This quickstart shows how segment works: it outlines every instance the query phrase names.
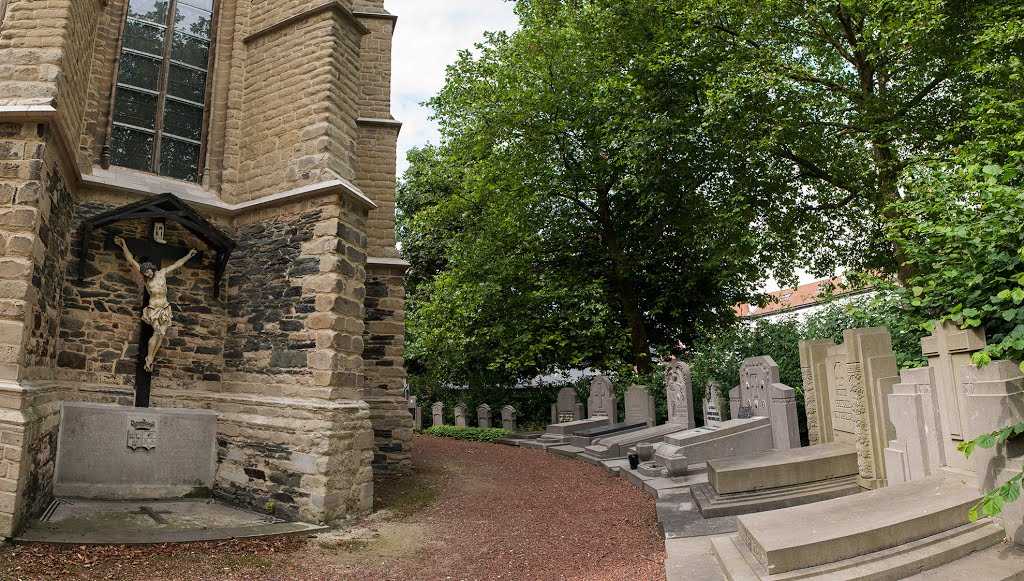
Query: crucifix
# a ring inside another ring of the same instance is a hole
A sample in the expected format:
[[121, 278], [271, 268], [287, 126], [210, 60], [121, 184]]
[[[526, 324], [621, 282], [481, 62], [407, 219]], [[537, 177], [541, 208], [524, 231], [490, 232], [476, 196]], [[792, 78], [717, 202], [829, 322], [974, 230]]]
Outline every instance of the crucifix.
[[[143, 308], [136, 369], [136, 407], [148, 407], [153, 363], [172, 322], [172, 308], [167, 296], [167, 275], [187, 264], [200, 253], [194, 249], [186, 249], [140, 240], [129, 241], [115, 235], [111, 241], [122, 250], [126, 259], [144, 279]], [[163, 267], [164, 262], [169, 259], [174, 260], [169, 266]], [[201, 267], [201, 258], [191, 265]]]

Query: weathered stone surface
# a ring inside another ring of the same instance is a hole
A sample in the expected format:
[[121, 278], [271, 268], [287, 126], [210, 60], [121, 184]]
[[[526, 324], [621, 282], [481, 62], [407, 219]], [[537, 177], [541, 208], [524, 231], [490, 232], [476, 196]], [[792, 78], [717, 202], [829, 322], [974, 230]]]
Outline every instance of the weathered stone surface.
[[705, 427], [718, 427], [722, 422], [722, 414], [721, 396], [718, 384], [710, 379], [706, 385], [705, 396], [703, 402], [703, 414]]
[[443, 417], [444, 406], [443, 402], [436, 402], [431, 406], [432, 418], [432, 426], [439, 426], [444, 425], [444, 415]]
[[617, 423], [618, 419], [617, 405], [618, 401], [614, 394], [614, 388], [611, 380], [607, 377], [602, 375], [598, 375], [591, 381], [590, 392], [587, 403], [587, 410], [588, 418], [608, 418], [611, 424]]
[[582, 406], [574, 389], [566, 387], [560, 390], [558, 394], [556, 403], [552, 404], [551, 413], [551, 423], [554, 424], [576, 421], [584, 418]]
[[492, 428], [492, 414], [490, 406], [487, 404], [482, 404], [476, 408], [477, 413], [478, 427], [485, 428]]
[[901, 381], [893, 386], [893, 393], [888, 395], [889, 414], [897, 435], [884, 451], [887, 477], [889, 484], [921, 479], [933, 473], [939, 468], [946, 465], [944, 445], [939, 414], [940, 406], [936, 387], [934, 367], [918, 368], [901, 371]]
[[624, 423], [640, 422], [644, 422], [650, 427], [654, 426], [656, 422], [656, 416], [654, 396], [650, 394], [646, 387], [639, 385], [631, 385], [625, 393], [625, 412]]
[[454, 419], [456, 427], [467, 427], [467, 413], [468, 409], [466, 405], [462, 403], [454, 405]]
[[511, 432], [517, 431], [517, 416], [515, 408], [510, 405], [506, 405], [501, 408], [502, 428]]
[[833, 441], [832, 418], [832, 411], [828, 381], [826, 358], [828, 354], [828, 349], [836, 345], [832, 339], [823, 340], [803, 340], [799, 342], [799, 351], [809, 439], [810, 446], [820, 443], [828, 443]]
[[666, 365], [665, 376], [668, 407], [668, 418], [666, 423], [675, 424], [690, 428], [696, 427], [693, 415], [692, 394], [692, 376], [688, 365], [680, 360], [673, 360]]

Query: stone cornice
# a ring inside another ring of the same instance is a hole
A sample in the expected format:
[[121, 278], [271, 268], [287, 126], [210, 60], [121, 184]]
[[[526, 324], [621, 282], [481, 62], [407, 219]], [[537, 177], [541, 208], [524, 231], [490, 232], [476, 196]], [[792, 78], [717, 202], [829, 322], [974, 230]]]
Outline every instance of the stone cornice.
[[391, 268], [397, 268], [408, 269], [411, 265], [409, 262], [401, 258], [381, 257], [367, 257], [367, 267], [370, 268], [376, 267], [380, 268], [384, 267]]
[[337, 0], [330, 0], [329, 2], [286, 18], [247, 36], [242, 40], [246, 44], [250, 44], [261, 38], [290, 27], [298, 23], [327, 12], [333, 12], [352, 23], [362, 35], [371, 34], [370, 30], [358, 19], [355, 14], [346, 8]]
[[94, 174], [81, 177], [84, 185], [149, 196], [170, 192], [196, 208], [227, 217], [234, 217], [265, 208], [284, 205], [315, 197], [331, 194], [341, 195], [368, 209], [374, 209], [378, 206], [355, 186], [346, 180], [338, 179], [312, 184], [254, 200], [237, 203], [229, 203], [218, 199], [199, 185], [150, 174], [119, 168], [108, 170], [94, 167]]
[[81, 177], [81, 171], [77, 164], [76, 149], [69, 138], [60, 115], [55, 106], [55, 100], [48, 103], [39, 104], [0, 105], [0, 122], [25, 123], [42, 123], [47, 125], [53, 132], [58, 150], [64, 161], [72, 170], [76, 179], [80, 181]]
[[392, 119], [359, 117], [356, 121], [358, 127], [392, 128], [400, 131], [403, 126], [403, 122]]
[[370, 19], [389, 20], [392, 22], [392, 31], [396, 27], [398, 19], [398, 15], [387, 13], [365, 12], [357, 11], [352, 14], [358, 18]]

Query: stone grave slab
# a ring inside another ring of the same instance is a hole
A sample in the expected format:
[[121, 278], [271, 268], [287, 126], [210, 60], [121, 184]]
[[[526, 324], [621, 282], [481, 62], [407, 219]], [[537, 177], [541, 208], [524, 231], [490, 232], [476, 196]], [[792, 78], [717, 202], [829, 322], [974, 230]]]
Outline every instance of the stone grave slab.
[[585, 417], [583, 406], [580, 402], [575, 390], [566, 386], [560, 390], [557, 397], [556, 403], [552, 404], [551, 415], [551, 424], [566, 423], [584, 419]]
[[668, 418], [666, 423], [680, 425], [685, 429], [696, 427], [693, 415], [693, 407], [692, 376], [689, 366], [681, 360], [672, 360], [666, 366], [665, 376], [668, 413]]
[[485, 428], [492, 428], [492, 414], [490, 406], [487, 404], [478, 405], [477, 411], [478, 427]]
[[654, 396], [650, 394], [646, 387], [639, 385], [631, 385], [625, 393], [625, 413], [624, 422], [645, 422], [649, 428], [656, 424], [656, 408]]
[[436, 402], [431, 406], [432, 420], [432, 426], [439, 426], [444, 425], [444, 420], [443, 416], [444, 406], [443, 402]]
[[604, 417], [600, 418], [588, 419], [549, 425], [545, 433], [540, 438], [520, 442], [520, 447], [545, 450], [553, 446], [563, 446], [571, 443], [571, 436], [579, 431], [609, 425], [609, 418]]
[[517, 432], [517, 416], [515, 408], [510, 405], [506, 405], [501, 408], [501, 414], [502, 428], [511, 432]]
[[770, 419], [763, 417], [728, 420], [714, 427], [702, 427], [673, 433], [665, 436], [661, 444], [655, 448], [653, 460], [639, 464], [638, 472], [644, 476], [673, 478], [685, 476], [688, 472], [688, 465], [706, 462], [711, 459], [772, 449], [772, 428]]
[[595, 418], [608, 418], [611, 424], [618, 423], [618, 401], [614, 394], [614, 387], [611, 381], [607, 376], [599, 375], [592, 379], [590, 389], [590, 393], [587, 402], [587, 417], [592, 419]]
[[821, 443], [831, 443], [833, 439], [830, 395], [828, 389], [826, 358], [828, 354], [828, 349], [836, 345], [831, 338], [821, 340], [803, 340], [799, 342], [799, 349], [809, 442], [812, 446]]
[[708, 461], [709, 482], [719, 494], [727, 494], [776, 488], [857, 475], [857, 455], [855, 449], [845, 444], [835, 443], [779, 451], [769, 454], [753, 454], [730, 457], [718, 457]]
[[410, 414], [413, 418], [413, 425], [414, 429], [423, 429], [422, 411], [419, 405], [417, 396], [410, 396], [408, 403], [408, 407]]
[[642, 429], [647, 426], [646, 422], [622, 422], [615, 424], [609, 424], [602, 426], [582, 430], [574, 433], [570, 436], [569, 443], [564, 445], [549, 447], [546, 451], [556, 454], [565, 456], [574, 457], [585, 450], [583, 449], [597, 438], [609, 435]]
[[713, 428], [719, 426], [722, 422], [721, 410], [722, 412], [721, 395], [719, 386], [716, 382], [709, 380], [705, 389], [705, 396], [703, 402], [703, 408], [704, 426]]
[[468, 408], [465, 404], [459, 403], [454, 406], [454, 419], [456, 427], [467, 427], [467, 416]]
[[[738, 535], [728, 544], [714, 546], [720, 555], [740, 545], [747, 547], [759, 566], [774, 575], [832, 564], [837, 572], [843, 561], [899, 547], [962, 527], [971, 525], [967, 519], [968, 510], [981, 496], [976, 488], [956, 478], [931, 477], [918, 482], [897, 484], [863, 493], [785, 509], [737, 516]], [[979, 522], [975, 528], [983, 531], [983, 538], [994, 545], [1002, 540], [996, 535], [992, 535], [991, 522]], [[957, 558], [956, 551], [950, 551], [950, 561]]]
[[64, 402], [62, 406], [53, 489], [55, 495], [91, 499], [164, 499], [194, 495], [209, 496], [213, 488], [216, 459], [216, 433], [217, 413], [212, 411], [162, 408], [138, 408], [103, 404]]

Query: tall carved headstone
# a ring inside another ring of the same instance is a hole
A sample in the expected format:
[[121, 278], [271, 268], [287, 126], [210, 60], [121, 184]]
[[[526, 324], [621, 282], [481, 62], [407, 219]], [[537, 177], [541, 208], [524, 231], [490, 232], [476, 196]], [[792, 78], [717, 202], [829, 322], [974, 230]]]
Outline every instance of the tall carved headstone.
[[466, 414], [467, 416], [468, 407], [463, 403], [458, 403], [454, 408], [455, 427], [466, 427], [467, 423]]
[[601, 375], [597, 375], [591, 382], [590, 393], [587, 403], [587, 408], [588, 418], [609, 418], [611, 423], [617, 423], [617, 405], [618, 401], [614, 396], [614, 387], [611, 381], [608, 377]]
[[488, 428], [492, 427], [492, 415], [490, 406], [487, 404], [481, 404], [477, 409], [478, 427], [484, 428]]
[[420, 429], [423, 427], [422, 416], [422, 411], [419, 406], [417, 396], [414, 395], [409, 398], [408, 407], [410, 414], [412, 415], [415, 429]]
[[511, 432], [515, 432], [517, 429], [517, 417], [515, 408], [510, 405], [506, 405], [501, 408], [502, 428]]
[[830, 396], [828, 385], [826, 360], [829, 348], [835, 346], [833, 339], [799, 341], [799, 351], [809, 439], [810, 445], [833, 442]]
[[443, 416], [444, 406], [443, 402], [436, 402], [431, 406], [432, 418], [432, 426], [439, 426], [444, 425], [444, 421]]
[[625, 422], [646, 422], [650, 428], [656, 424], [655, 399], [644, 386], [638, 385], [632, 385], [627, 390], [625, 394]]
[[575, 390], [569, 387], [565, 387], [559, 391], [556, 403], [552, 405], [551, 416], [551, 423], [565, 423], [584, 419], [583, 411]]
[[887, 478], [889, 484], [915, 480], [928, 476], [946, 464], [943, 432], [941, 428], [940, 411], [934, 367], [917, 368], [901, 371], [901, 382], [893, 386], [893, 393], [888, 396], [889, 415], [896, 431], [896, 438], [890, 441], [884, 452]]
[[673, 360], [666, 365], [665, 377], [668, 412], [668, 418], [666, 423], [680, 425], [686, 429], [695, 428], [692, 400], [692, 380], [690, 368], [687, 364], [679, 360]]
[[770, 356], [760, 356], [744, 359], [740, 367], [740, 385], [730, 391], [730, 411], [733, 419], [740, 419], [746, 417], [768, 417], [771, 421], [773, 444], [774, 449], [786, 449], [800, 447], [799, 430], [794, 389], [780, 383], [779, 367]]
[[887, 485], [884, 459], [884, 449], [896, 435], [894, 427], [889, 417], [887, 396], [892, 393], [894, 385], [900, 381], [889, 333], [885, 328], [848, 329], [844, 334], [844, 345], [846, 353], [847, 383], [853, 406], [854, 433], [858, 455], [859, 473], [858, 482], [862, 487], [872, 489]]
[[922, 339], [922, 352], [928, 359], [930, 367], [934, 368], [946, 459], [950, 466], [966, 470], [973, 470], [973, 464], [964, 458], [963, 454], [955, 452], [957, 443], [965, 439], [973, 438], [966, 426], [966, 399], [961, 371], [963, 366], [969, 364], [973, 353], [984, 348], [986, 344], [984, 331], [980, 329], [962, 330], [952, 323], [946, 322], [935, 327], [931, 336]]
[[722, 421], [721, 410], [722, 410], [720, 389], [717, 383], [713, 380], [709, 380], [706, 385], [705, 394], [703, 402], [703, 414], [705, 427], [713, 428], [719, 426]]
[[826, 380], [829, 396], [831, 432], [831, 441], [856, 445], [854, 409], [853, 399], [850, 393], [847, 366], [847, 345], [837, 345], [826, 349]]

